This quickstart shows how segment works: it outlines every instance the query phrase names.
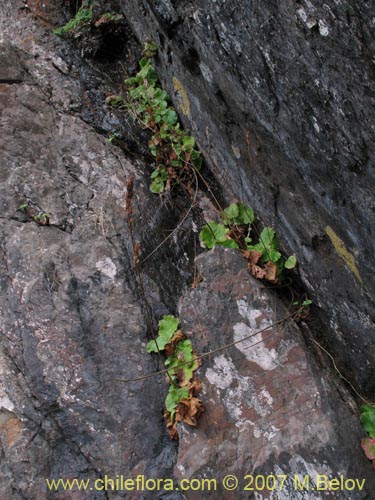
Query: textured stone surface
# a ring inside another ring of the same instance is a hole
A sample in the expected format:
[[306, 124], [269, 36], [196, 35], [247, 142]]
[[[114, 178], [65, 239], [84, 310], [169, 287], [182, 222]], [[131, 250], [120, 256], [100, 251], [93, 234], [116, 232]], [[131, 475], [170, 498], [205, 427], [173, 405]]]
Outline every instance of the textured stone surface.
[[[157, 370], [160, 362], [147, 353], [145, 347], [156, 320], [175, 306], [179, 291], [189, 275], [189, 256], [193, 251], [190, 218], [182, 226], [184, 235], [161, 249], [156, 258], [166, 254], [176, 266], [166, 275], [167, 257], [156, 270], [152, 258], [145, 263], [143, 279], [150, 302], [148, 310], [134, 271], [132, 246], [125, 208], [126, 187], [130, 177], [135, 175], [134, 218], [134, 238], [142, 243], [142, 258], [163, 239], [167, 230], [175, 226], [185, 212], [185, 206], [173, 207], [153, 196], [146, 185], [145, 162], [134, 151], [131, 160], [95, 130], [114, 127], [130, 141], [144, 140], [138, 129], [126, 116], [118, 118], [104, 104], [105, 92], [114, 92], [113, 82], [76, 56], [69, 44], [52, 35], [50, 24], [45, 28], [33, 19], [31, 12], [17, 10], [12, 2], [0, 5], [2, 39], [0, 46], [0, 146], [1, 156], [0, 179], [0, 371], [1, 375], [0, 394], [0, 497], [17, 499], [70, 498], [123, 498], [126, 493], [84, 492], [51, 494], [46, 491], [45, 478], [97, 478], [122, 474], [126, 477], [143, 473], [148, 477], [172, 476], [177, 446], [167, 438], [162, 412], [167, 387], [162, 377], [128, 384], [117, 381]], [[40, 225], [19, 207], [27, 203], [33, 213], [46, 212], [49, 216], [49, 225]], [[10, 18], [18, 33], [9, 44]], [[162, 499], [181, 498], [178, 494], [161, 494]], [[138, 493], [131, 498], [151, 498], [146, 494]], [[164, 273], [165, 287], [159, 277]]]
[[122, 2], [123, 9], [142, 42], [152, 37], [158, 42], [160, 49], [156, 64], [164, 84], [176, 102], [187, 127], [193, 130], [210, 166], [228, 193], [228, 198], [235, 197], [246, 201], [257, 210], [264, 223], [275, 227], [286, 250], [297, 254], [302, 282], [320, 309], [320, 316], [326, 328], [320, 340], [331, 349], [340, 366], [361, 392], [373, 395], [375, 384], [372, 368], [375, 362], [374, 294], [375, 212], [373, 93], [374, 69], [374, 22], [372, 1], [272, 1], [214, 0], [201, 1], [127, 0]]
[[[256, 498], [278, 500], [306, 497], [300, 492], [295, 491], [293, 478], [309, 476], [311, 490], [316, 489], [316, 476], [323, 473], [335, 478], [341, 474], [348, 478], [367, 479], [364, 491], [309, 491], [309, 500], [329, 498], [337, 500], [366, 498], [375, 484], [375, 477], [358, 446], [361, 433], [357, 415], [352, 412], [348, 395], [340, 396], [332, 380], [321, 372], [307, 351], [299, 329], [292, 320], [272, 327], [278, 321], [290, 315], [287, 309], [275, 300], [275, 296], [247, 274], [242, 257], [233, 250], [216, 249], [197, 258], [197, 269], [203, 281], [182, 299], [180, 306], [180, 316], [185, 334], [190, 335], [199, 354], [214, 350], [237, 341], [234, 346], [218, 351], [207, 357], [198, 373], [204, 388], [202, 396], [208, 409], [197, 430], [185, 427], [180, 430], [182, 436], [175, 470], [177, 477], [199, 477], [221, 479], [231, 473], [239, 478], [239, 488], [232, 493], [219, 488], [216, 492], [205, 493], [205, 498], [253, 498], [242, 490], [251, 480], [244, 477], [248, 474], [273, 475], [284, 474], [288, 476], [284, 486], [268, 492], [258, 492]], [[202, 492], [190, 493], [188, 499], [201, 498]], [[254, 335], [258, 331], [269, 327], [267, 331]], [[239, 342], [250, 335], [250, 339]]]

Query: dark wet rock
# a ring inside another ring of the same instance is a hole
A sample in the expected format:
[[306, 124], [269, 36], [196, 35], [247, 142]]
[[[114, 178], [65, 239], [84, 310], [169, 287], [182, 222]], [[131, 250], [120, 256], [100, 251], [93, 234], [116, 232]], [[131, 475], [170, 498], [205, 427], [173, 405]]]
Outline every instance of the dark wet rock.
[[[240, 493], [246, 484], [250, 484], [250, 478], [245, 479], [245, 475], [288, 475], [282, 491], [258, 492], [256, 499], [270, 498], [275, 499], [300, 498], [294, 487], [295, 474], [302, 478], [309, 476], [311, 489], [316, 487], [316, 478], [318, 474], [366, 480], [364, 491], [309, 492], [309, 499], [365, 499], [375, 485], [375, 477], [358, 444], [362, 433], [359, 423], [354, 401], [346, 391], [339, 393], [332, 377], [322, 372], [308, 351], [298, 326], [291, 319], [276, 324], [291, 315], [284, 305], [275, 302], [274, 294], [249, 275], [245, 268], [245, 262], [237, 252], [227, 249], [216, 249], [197, 258], [197, 271], [203, 279], [199, 286], [185, 295], [180, 304], [180, 316], [185, 334], [193, 339], [198, 353], [215, 352], [205, 359], [197, 375], [203, 383], [202, 397], [207, 410], [196, 430], [183, 425], [179, 430], [181, 437], [178, 456], [175, 470], [177, 477], [213, 478], [219, 481], [227, 475], [234, 474], [239, 480], [239, 488], [232, 493], [219, 488], [211, 493], [205, 492], [205, 498], [243, 499], [251, 498], [250, 492]], [[187, 499], [201, 498], [202, 492], [188, 492]], [[233, 342], [237, 344], [222, 350], [214, 351]], [[250, 339], [238, 342], [252, 335]]]
[[[158, 370], [160, 361], [146, 353], [145, 347], [160, 316], [176, 309], [177, 300], [190, 277], [194, 245], [191, 216], [181, 225], [182, 237], [169, 240], [156, 255], [164, 263], [155, 269], [155, 257], [150, 257], [143, 265], [143, 288], [136, 277], [125, 203], [128, 181], [134, 175], [135, 187], [133, 206], [134, 241], [142, 244], [141, 259], [145, 258], [183, 218], [189, 206], [187, 202], [172, 207], [172, 200], [167, 198], [163, 202], [149, 192], [147, 165], [136, 150], [128, 160], [120, 148], [109, 143], [106, 136], [98, 134], [98, 123], [112, 112], [98, 96], [92, 104], [90, 116], [84, 114], [85, 91], [98, 85], [110, 93], [114, 91], [112, 79], [99, 76], [98, 69], [87, 66], [74, 55], [65, 58], [54, 49], [55, 36], [33, 21], [27, 12], [12, 10], [10, 2], [0, 6], [3, 40], [0, 44], [2, 79], [0, 85], [0, 144], [1, 156], [0, 219], [1, 385], [0, 390], [1, 498], [62, 498], [46, 491], [45, 478], [100, 478], [106, 476], [144, 474], [148, 477], [172, 477], [177, 445], [167, 438], [162, 412], [167, 386], [161, 378], [125, 384], [122, 380]], [[144, 140], [138, 128], [124, 116], [118, 125], [123, 136], [141, 144]], [[125, 493], [81, 492], [63, 498], [126, 498]], [[19, 30], [10, 44], [8, 15], [12, 17]], [[48, 214], [48, 222], [43, 223], [33, 217], [39, 214]], [[160, 493], [160, 498], [178, 500], [181, 496]], [[136, 498], [155, 498], [140, 492]]]
[[186, 2], [127, 0], [122, 2], [122, 9], [142, 42], [152, 38], [159, 44], [159, 56], [155, 62], [161, 79], [176, 103], [186, 126], [192, 130], [206, 156], [206, 160], [230, 198], [242, 199], [254, 207], [265, 224], [274, 226], [287, 253], [295, 252], [300, 264], [300, 279], [316, 304], [324, 327], [319, 340], [330, 349], [340, 367], [360, 391], [371, 396], [375, 389], [375, 380], [372, 368], [375, 362], [374, 291], [374, 226], [374, 137], [373, 118], [374, 98], [374, 22], [371, 2], [345, 1], [326, 3], [319, 1], [254, 2], [215, 0]]

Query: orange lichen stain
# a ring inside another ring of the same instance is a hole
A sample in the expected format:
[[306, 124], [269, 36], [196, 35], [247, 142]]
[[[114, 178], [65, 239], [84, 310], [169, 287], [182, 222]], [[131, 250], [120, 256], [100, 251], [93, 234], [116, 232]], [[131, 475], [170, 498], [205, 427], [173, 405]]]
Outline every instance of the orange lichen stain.
[[13, 413], [6, 411], [0, 413], [0, 439], [3, 446], [9, 448], [13, 447], [15, 443], [19, 440], [22, 434], [22, 423]]
[[348, 251], [344, 243], [340, 238], [333, 230], [329, 225], [325, 229], [326, 233], [329, 237], [337, 253], [345, 263], [346, 265], [351, 271], [355, 276], [359, 282], [363, 285], [363, 282], [356, 264], [354, 256]]
[[180, 81], [175, 77], [173, 77], [173, 85], [179, 99], [179, 106], [182, 113], [186, 116], [190, 118], [191, 117], [190, 112], [190, 101], [188, 97], [187, 93], [184, 87]]

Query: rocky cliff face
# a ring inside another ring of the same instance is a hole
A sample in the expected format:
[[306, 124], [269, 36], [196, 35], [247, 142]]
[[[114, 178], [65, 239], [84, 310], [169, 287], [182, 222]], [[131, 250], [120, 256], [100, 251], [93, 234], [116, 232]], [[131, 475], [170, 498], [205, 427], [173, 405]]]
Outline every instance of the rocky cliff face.
[[[0, 7], [0, 179], [0, 304], [0, 497], [5, 499], [147, 499], [180, 500], [202, 498], [202, 492], [48, 491], [44, 478], [100, 479], [109, 476], [164, 478], [220, 478], [230, 473], [242, 478], [247, 474], [309, 475], [324, 474], [365, 479], [364, 489], [347, 492], [310, 492], [310, 499], [368, 499], [375, 487], [375, 476], [359, 445], [361, 433], [355, 401], [330, 368], [330, 359], [315, 359], [295, 322], [276, 323], [289, 314], [276, 295], [248, 275], [241, 257], [231, 250], [215, 251], [197, 257], [196, 227], [201, 221], [201, 211], [213, 210], [205, 193], [197, 193], [201, 208], [190, 209], [190, 202], [177, 192], [160, 199], [149, 192], [149, 162], [146, 134], [129, 115], [115, 112], [104, 105], [106, 95], [117, 91], [124, 77], [133, 70], [140, 51], [127, 24], [122, 30], [123, 45], [111, 62], [99, 55], [112, 51], [99, 36], [92, 44], [76, 46], [52, 35], [52, 27], [62, 23], [60, 6], [55, 2], [1, 2]], [[297, 152], [302, 130], [282, 129], [282, 106], [265, 120], [252, 115], [238, 80], [250, 71], [259, 71], [259, 89], [273, 75], [255, 64], [228, 70], [229, 58], [240, 58], [251, 50], [223, 24], [212, 43], [210, 29], [198, 44], [195, 31], [202, 25], [205, 5], [188, 11], [185, 3], [144, 5], [142, 17], [135, 18], [142, 4], [128, 3], [128, 16], [140, 35], [157, 28], [162, 48], [159, 63], [163, 77], [174, 86], [182, 113], [200, 139], [208, 161], [220, 180], [223, 175], [241, 198], [249, 200], [265, 219], [278, 225], [285, 245], [300, 253], [301, 273], [328, 315], [332, 288], [336, 286], [334, 315], [346, 310], [350, 319], [356, 306], [362, 324], [371, 281], [365, 282], [366, 264], [353, 260], [334, 234], [345, 230], [342, 213], [331, 213], [323, 236], [322, 202], [308, 203], [314, 184], [302, 181], [314, 170], [308, 156], [301, 156], [292, 176], [288, 166]], [[162, 314], [179, 313], [184, 330], [200, 353], [234, 344], [205, 358], [199, 371], [206, 411], [197, 429], [181, 427], [179, 445], [168, 440], [162, 415], [167, 384], [161, 376], [124, 384], [124, 380], [162, 369], [162, 362], [146, 353], [145, 347]], [[371, 342], [357, 324], [346, 352], [348, 366], [371, 360]], [[282, 491], [256, 493], [258, 499], [284, 500], [295, 493], [290, 478]], [[249, 498], [249, 492], [223, 490], [220, 486], [206, 498]], [[133, 231], [130, 227], [125, 202], [130, 181], [134, 176]], [[306, 33], [322, 38], [330, 26], [319, 19]], [[326, 341], [337, 336], [344, 342], [346, 333], [333, 324], [323, 332]], [[354, 379], [369, 388], [367, 363]], [[134, 266], [133, 242], [140, 242], [140, 272]], [[266, 326], [268, 330], [251, 341], [236, 342]], [[275, 103], [266, 96], [258, 101], [258, 112]], [[107, 134], [116, 130], [119, 146], [108, 143]], [[347, 296], [341, 303], [342, 279], [348, 279]], [[365, 180], [366, 163], [352, 175]], [[301, 217], [308, 213], [316, 218], [310, 228]], [[359, 356], [355, 350], [366, 340], [369, 348]], [[195, 289], [190, 287], [197, 272], [203, 279]], [[274, 186], [278, 186], [276, 202], [268, 206]], [[170, 56], [175, 73], [162, 64]], [[217, 57], [223, 62], [222, 72], [215, 72]], [[240, 99], [246, 121], [238, 120]], [[301, 323], [305, 336], [312, 335], [306, 323]], [[360, 300], [348, 301], [356, 289]], [[357, 234], [366, 230], [370, 214]], [[284, 151], [290, 132], [290, 152]], [[291, 199], [302, 204], [293, 210]], [[330, 345], [340, 353], [340, 343]], [[220, 18], [213, 5], [211, 15]], [[355, 270], [353, 281], [347, 266]], [[355, 210], [368, 210], [364, 203]], [[225, 90], [228, 79], [234, 84]]]
[[265, 223], [275, 227], [285, 248], [297, 254], [301, 280], [318, 306], [325, 327], [322, 339], [330, 348], [341, 367], [355, 382], [358, 389], [370, 395], [375, 389], [372, 367], [375, 361], [374, 272], [374, 164], [373, 83], [375, 76], [373, 55], [375, 46], [372, 1], [273, 1], [209, 0], [204, 2], [127, 0], [122, 3], [123, 10], [141, 40], [154, 39], [160, 47], [157, 67], [163, 81], [179, 107], [186, 126], [194, 131], [212, 169], [230, 196], [244, 200], [256, 209]]

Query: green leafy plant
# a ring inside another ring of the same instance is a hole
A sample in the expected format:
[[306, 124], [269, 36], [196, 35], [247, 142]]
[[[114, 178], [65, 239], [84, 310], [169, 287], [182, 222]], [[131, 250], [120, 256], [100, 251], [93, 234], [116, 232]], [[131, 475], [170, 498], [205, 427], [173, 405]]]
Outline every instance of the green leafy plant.
[[210, 221], [202, 229], [200, 233], [200, 239], [204, 247], [209, 249], [213, 248], [217, 245], [241, 250], [244, 256], [249, 262], [248, 268], [251, 274], [258, 278], [267, 280], [276, 283], [281, 277], [284, 269], [293, 269], [296, 265], [296, 257], [293, 255], [286, 259], [281, 254], [274, 229], [268, 227], [264, 228], [261, 232], [256, 243], [253, 243], [251, 235], [254, 229], [253, 224], [255, 220], [255, 215], [253, 209], [242, 203], [232, 203], [220, 213], [221, 222]]
[[86, 25], [91, 23], [93, 19], [93, 14], [92, 7], [90, 8], [81, 7], [77, 12], [74, 18], [69, 21], [68, 23], [61, 27], [53, 30], [53, 33], [59, 36], [75, 31], [80, 28]]
[[169, 378], [170, 387], [165, 402], [166, 407], [165, 418], [168, 430], [171, 437], [177, 439], [178, 435], [176, 425], [178, 421], [184, 421], [190, 425], [196, 425], [196, 418], [203, 412], [203, 407], [202, 403], [196, 396], [200, 389], [200, 382], [193, 376], [199, 365], [190, 340], [186, 339], [182, 331], [178, 329], [179, 325], [179, 320], [173, 316], [169, 315], [165, 315], [159, 322], [158, 337], [147, 344], [148, 353], [165, 352], [167, 356], [165, 364]]
[[42, 225], [47, 225], [49, 221], [49, 216], [47, 213], [43, 212], [40, 212], [33, 216], [33, 220], [38, 223]]
[[211, 221], [206, 224], [202, 229], [200, 233], [200, 238], [204, 246], [208, 249], [213, 249], [216, 245], [223, 246], [229, 248], [239, 248], [237, 243], [229, 235], [230, 231], [224, 224]]
[[169, 315], [165, 315], [162, 320], [159, 321], [159, 329], [158, 336], [155, 340], [151, 340], [147, 345], [147, 353], [156, 352], [164, 350], [166, 345], [172, 340], [174, 334], [177, 330], [179, 324], [179, 320], [173, 316]]
[[375, 408], [371, 406], [366, 404], [366, 405], [361, 406], [360, 412], [361, 412], [360, 420], [362, 424], [362, 425], [371, 438], [375, 438]]
[[189, 392], [188, 388], [184, 387], [178, 387], [171, 385], [169, 389], [167, 397], [165, 402], [167, 411], [170, 413], [170, 417], [173, 422], [174, 420], [176, 410], [181, 401], [182, 400], [189, 397]]
[[166, 359], [165, 365], [168, 369], [168, 372], [172, 380], [178, 380], [179, 385], [183, 386], [188, 384], [188, 382], [193, 378], [193, 373], [199, 366], [196, 360], [191, 341], [188, 339], [178, 342], [172, 354]]
[[301, 302], [297, 300], [298, 301], [293, 301], [292, 305], [297, 306], [297, 305], [301, 305], [303, 307], [307, 307], [313, 304], [313, 301], [309, 299], [306, 299]]
[[117, 133], [111, 133], [108, 137], [108, 142], [110, 142], [111, 143], [116, 141], [116, 140], [120, 138], [120, 135]]
[[375, 469], [375, 407], [366, 404], [360, 407], [360, 414], [361, 412], [360, 420], [363, 427], [370, 437], [365, 438], [361, 440], [361, 445], [365, 453], [367, 458], [372, 461], [372, 464]]
[[110, 95], [106, 97], [105, 102], [107, 105], [121, 109], [128, 109], [128, 105], [123, 97], [118, 95]]
[[154, 193], [159, 194], [169, 189], [172, 182], [176, 181], [190, 183], [194, 174], [192, 169], [200, 170], [202, 163], [202, 156], [195, 146], [195, 139], [186, 131], [181, 129], [177, 113], [171, 104], [169, 96], [160, 86], [157, 74], [150, 59], [157, 53], [157, 45], [153, 42], [147, 42], [139, 64], [140, 68], [137, 74], [125, 81], [129, 96], [129, 103], [121, 96], [110, 96], [105, 100], [108, 105], [122, 109], [128, 109], [135, 113], [142, 124], [152, 132], [149, 144], [150, 151], [155, 159], [155, 169], [151, 176], [152, 181], [149, 189]]
[[113, 12], [105, 12], [102, 17], [97, 21], [96, 25], [101, 24], [100, 21], [106, 22], [109, 23], [117, 23], [121, 22], [124, 18], [125, 17], [121, 14]]
[[116, 25], [120, 23], [124, 20], [124, 16], [122, 14], [114, 12], [106, 12], [99, 17], [97, 15], [94, 20], [94, 7], [99, 4], [93, 0], [84, 0], [80, 8], [77, 12], [74, 18], [63, 26], [53, 30], [53, 33], [59, 36], [72, 33], [78, 35], [83, 27], [88, 26], [98, 28], [103, 25]]
[[254, 245], [248, 245], [247, 250], [259, 252], [261, 256], [262, 263], [266, 263], [270, 261], [276, 265], [279, 272], [282, 272], [284, 268], [289, 269], [293, 269], [296, 265], [296, 257], [293, 255], [285, 260], [281, 254], [275, 232], [272, 228], [266, 226], [262, 231], [259, 237], [259, 242]]
[[143, 52], [144, 57], [149, 58], [150, 58], [156, 55], [157, 53], [158, 47], [156, 43], [155, 42], [151, 40], [152, 41], [147, 41], [145, 44]]
[[221, 217], [225, 225], [232, 225], [251, 224], [254, 222], [255, 218], [254, 210], [242, 203], [232, 203], [221, 213]]

